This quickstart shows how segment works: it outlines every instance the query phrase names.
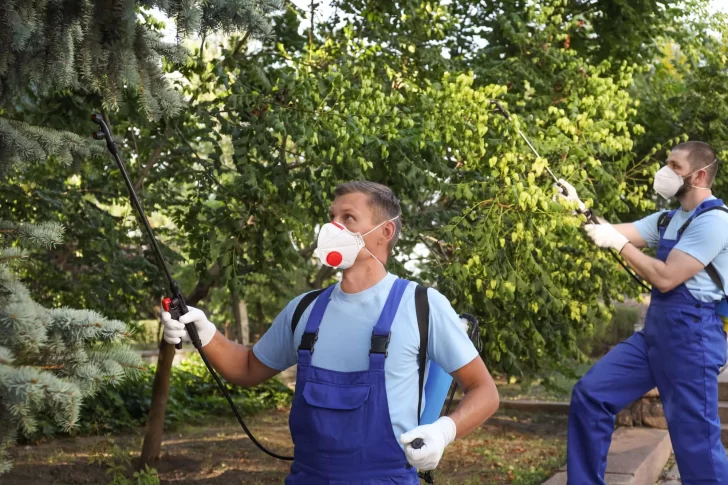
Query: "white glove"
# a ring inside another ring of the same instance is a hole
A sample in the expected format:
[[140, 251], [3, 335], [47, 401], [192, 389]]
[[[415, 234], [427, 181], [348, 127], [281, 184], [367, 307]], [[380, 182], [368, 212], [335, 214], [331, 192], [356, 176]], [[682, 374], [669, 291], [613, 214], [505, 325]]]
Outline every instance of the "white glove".
[[627, 237], [626, 237], [610, 224], [605, 223], [603, 224], [586, 224], [584, 227], [588, 235], [595, 243], [597, 245], [604, 248], [613, 248], [620, 252], [629, 241]]
[[562, 193], [562, 187], [556, 184], [552, 184], [557, 188], [558, 193], [553, 200], [556, 201], [556, 197], [560, 197], [571, 201], [575, 201], [578, 206], [580, 211], [585, 211], [585, 205], [579, 198], [576, 190], [573, 186], [563, 179], [559, 179], [559, 183], [566, 189], [567, 193], [565, 194]]
[[[404, 449], [408, 462], [417, 469], [423, 471], [432, 470], [436, 468], [443, 454], [445, 447], [451, 443], [455, 438], [456, 434], [456, 426], [453, 420], [446, 416], [442, 416], [438, 420], [431, 424], [419, 426], [408, 432], [401, 435], [399, 441], [405, 445]], [[412, 448], [411, 444], [416, 438], [420, 438], [424, 441], [424, 445], [419, 449]]]
[[163, 311], [161, 318], [164, 328], [163, 336], [164, 340], [173, 345], [179, 343], [183, 340], [190, 341], [189, 335], [185, 328], [186, 323], [194, 322], [198, 334], [203, 347], [211, 341], [217, 332], [216, 326], [208, 320], [203, 311], [192, 306], [188, 306], [189, 312], [181, 316], [179, 321], [173, 319], [169, 312]]

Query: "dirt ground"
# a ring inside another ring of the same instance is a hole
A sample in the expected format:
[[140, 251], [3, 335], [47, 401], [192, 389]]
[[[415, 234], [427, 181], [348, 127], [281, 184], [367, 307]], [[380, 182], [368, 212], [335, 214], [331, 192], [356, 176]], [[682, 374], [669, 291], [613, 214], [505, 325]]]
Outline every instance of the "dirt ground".
[[[456, 441], [448, 447], [434, 475], [436, 485], [499, 484], [538, 485], [564, 462], [566, 416], [534, 414], [501, 410], [484, 425], [465, 438]], [[283, 483], [290, 463], [274, 459], [263, 453], [254, 445], [235, 421], [227, 419], [208, 426], [189, 426], [165, 433], [160, 460], [153, 465], [159, 472], [160, 484], [189, 485], [267, 485]], [[109, 483], [111, 476], [106, 474], [107, 467], [90, 461], [94, 448], [104, 441], [103, 436], [59, 439], [30, 446], [18, 446], [12, 452], [14, 467], [10, 473], [0, 477], [2, 485], [72, 485]], [[281, 410], [249, 419], [245, 423], [260, 442], [275, 453], [291, 455], [292, 447], [287, 422], [289, 410]], [[113, 442], [136, 458], [141, 447], [144, 429], [134, 433], [112, 436]]]

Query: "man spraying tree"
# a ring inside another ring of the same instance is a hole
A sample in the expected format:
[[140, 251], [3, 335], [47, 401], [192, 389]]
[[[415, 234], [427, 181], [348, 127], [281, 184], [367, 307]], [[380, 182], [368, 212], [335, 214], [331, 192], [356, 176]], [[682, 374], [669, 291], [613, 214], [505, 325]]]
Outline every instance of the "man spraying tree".
[[[603, 484], [607, 455], [617, 412], [656, 386], [660, 395], [683, 485], [728, 483], [728, 460], [721, 442], [721, 431], [718, 413], [718, 374], [726, 359], [726, 335], [716, 309], [725, 296], [724, 282], [728, 271], [728, 211], [721, 200], [714, 197], [710, 188], [717, 174], [718, 162], [715, 151], [706, 143], [691, 141], [677, 145], [669, 154], [666, 165], [654, 177], [654, 190], [666, 199], [674, 198], [681, 203], [679, 209], [655, 213], [633, 223], [611, 225], [607, 223], [585, 225], [586, 232], [599, 247], [615, 249], [640, 276], [653, 285], [651, 300], [643, 330], [618, 345], [591, 368], [573, 389], [569, 418], [567, 472], [569, 485]], [[568, 190], [567, 197], [583, 206], [572, 186], [561, 181]], [[657, 248], [655, 259], [645, 254], [641, 248]]]
[[[362, 483], [369, 484], [419, 484], [417, 470], [432, 470], [437, 466], [446, 446], [456, 438], [466, 435], [492, 415], [498, 408], [498, 393], [491, 376], [446, 297], [429, 288], [429, 323], [427, 355], [455, 378], [465, 395], [455, 411], [431, 424], [418, 426], [420, 405], [418, 395], [420, 338], [414, 294], [416, 285], [388, 272], [384, 267], [401, 230], [401, 204], [388, 187], [370, 182], [350, 182], [338, 186], [330, 210], [331, 221], [323, 226], [319, 234], [316, 254], [325, 265], [344, 270], [341, 282], [324, 289], [300, 314], [300, 324], [294, 325], [294, 314], [305, 294], [291, 300], [252, 350], [227, 340], [199, 309], [192, 308], [176, 322], [167, 311], [162, 314], [165, 341], [175, 345], [187, 335], [183, 324], [193, 321], [210, 362], [228, 382], [248, 387], [255, 386], [297, 363], [297, 381], [289, 423], [294, 445], [294, 460], [286, 484]], [[412, 446], [416, 439], [425, 445]]]

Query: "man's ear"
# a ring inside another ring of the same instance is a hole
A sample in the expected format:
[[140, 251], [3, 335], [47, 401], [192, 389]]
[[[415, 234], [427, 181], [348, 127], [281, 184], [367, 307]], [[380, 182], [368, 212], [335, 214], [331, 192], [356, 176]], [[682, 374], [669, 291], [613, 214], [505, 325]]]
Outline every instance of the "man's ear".
[[379, 244], [388, 244], [393, 238], [395, 234], [396, 228], [394, 221], [387, 221], [382, 227], [382, 231], [379, 240]]
[[692, 178], [691, 185], [694, 185], [702, 187], [708, 187], [707, 181], [708, 175], [706, 168], [708, 167], [702, 167], [697, 170], [695, 174]]

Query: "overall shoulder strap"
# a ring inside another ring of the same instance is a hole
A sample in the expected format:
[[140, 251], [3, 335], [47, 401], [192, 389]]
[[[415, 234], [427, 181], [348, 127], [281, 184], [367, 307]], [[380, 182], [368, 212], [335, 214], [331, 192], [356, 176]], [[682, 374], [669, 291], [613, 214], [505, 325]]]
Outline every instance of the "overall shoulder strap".
[[687, 228], [689, 226], [693, 219], [707, 212], [714, 210], [720, 210], [724, 212], [728, 212], [728, 208], [724, 207], [721, 205], [717, 205], [715, 206], [709, 207], [695, 214], [691, 217], [683, 224], [678, 231], [678, 234], [682, 234]]
[[319, 294], [325, 290], [325, 288], [312, 291], [304, 295], [302, 299], [299, 302], [294, 312], [291, 323], [291, 328], [292, 334], [295, 334], [295, 330], [301, 317], [303, 313], [306, 309], [316, 298]]
[[429, 305], [427, 293], [427, 287], [418, 284], [415, 290], [415, 302], [420, 338], [420, 344], [418, 357], [419, 371], [419, 391], [417, 419], [419, 425], [421, 413], [422, 399], [424, 389], [424, 381], [426, 362], [426, 355], [428, 346], [429, 328]]

